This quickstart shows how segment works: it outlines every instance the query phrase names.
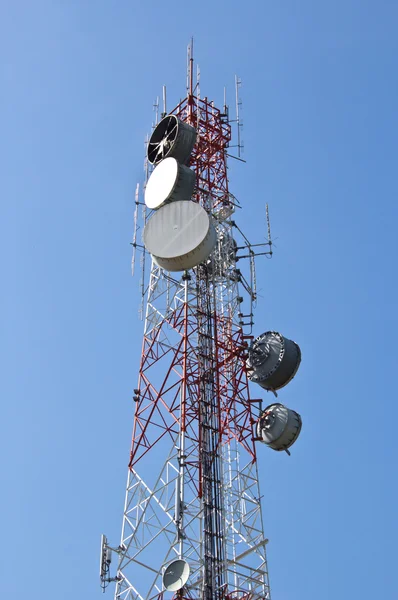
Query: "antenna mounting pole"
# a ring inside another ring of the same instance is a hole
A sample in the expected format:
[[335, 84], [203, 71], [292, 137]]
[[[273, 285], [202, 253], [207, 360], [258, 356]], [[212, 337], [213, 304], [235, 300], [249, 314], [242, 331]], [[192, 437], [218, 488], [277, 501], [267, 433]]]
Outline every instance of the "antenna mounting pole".
[[188, 47], [188, 66], [187, 64], [188, 72], [188, 114], [188, 118], [187, 122], [192, 124], [193, 110], [193, 74], [194, 66], [193, 68], [194, 63], [193, 52], [193, 36], [190, 43]]
[[240, 107], [242, 106], [242, 102], [239, 98], [239, 89], [242, 84], [241, 77], [240, 79], [236, 74], [235, 78], [235, 82], [236, 104], [236, 112], [237, 134], [237, 142], [238, 157], [241, 157], [241, 150], [243, 150], [243, 145], [241, 141], [241, 133], [242, 123], [240, 117]]

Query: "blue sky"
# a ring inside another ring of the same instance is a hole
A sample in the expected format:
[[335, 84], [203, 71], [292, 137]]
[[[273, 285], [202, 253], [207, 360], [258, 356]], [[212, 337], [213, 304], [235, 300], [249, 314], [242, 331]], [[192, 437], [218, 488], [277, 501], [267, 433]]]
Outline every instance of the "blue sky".
[[1, 597], [29, 594], [30, 600], [100, 598], [98, 579], [98, 544], [102, 531], [116, 544], [119, 540], [132, 421], [132, 390], [136, 384], [142, 329], [138, 316], [138, 281], [129, 276], [135, 182], [142, 180], [143, 140], [153, 121], [152, 104], [166, 82], [170, 106], [184, 96], [186, 47], [191, 35], [195, 35], [195, 57], [201, 68], [201, 92], [221, 104], [224, 84], [232, 104], [234, 74], [241, 76], [246, 165], [230, 162], [230, 187], [243, 206], [239, 223], [256, 242], [264, 235], [262, 216], [264, 201], [269, 203], [276, 248], [273, 260], [258, 263], [261, 296], [256, 314], [256, 334], [274, 328], [299, 342], [304, 358], [297, 377], [280, 395], [280, 400], [303, 415], [303, 431], [289, 458], [262, 447], [259, 463], [273, 600], [351, 600], [364, 597], [396, 599], [395, 565], [397, 530], [396, 431], [397, 300], [396, 265], [398, 97], [397, 66], [398, 4], [392, 0], [269, 1], [177, 3], [91, 0], [0, 1], [0, 71], [1, 255], [2, 271], [1, 318], [2, 412], [0, 442], [2, 456]]

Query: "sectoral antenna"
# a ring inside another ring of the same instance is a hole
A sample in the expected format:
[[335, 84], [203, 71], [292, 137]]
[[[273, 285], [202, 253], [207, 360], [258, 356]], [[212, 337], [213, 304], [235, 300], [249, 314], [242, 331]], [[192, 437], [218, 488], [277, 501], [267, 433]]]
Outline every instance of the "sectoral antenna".
[[100, 581], [103, 592], [111, 582], [115, 582], [120, 580], [120, 576], [110, 577], [110, 567], [112, 560], [112, 552], [118, 553], [124, 551], [124, 547], [120, 546], [117, 548], [113, 548], [109, 546], [106, 536], [102, 534], [101, 539], [100, 564]]

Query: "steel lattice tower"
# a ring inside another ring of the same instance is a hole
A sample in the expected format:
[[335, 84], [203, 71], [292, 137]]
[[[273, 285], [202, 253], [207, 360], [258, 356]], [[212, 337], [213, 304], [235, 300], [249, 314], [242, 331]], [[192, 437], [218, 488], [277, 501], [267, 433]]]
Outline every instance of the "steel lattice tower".
[[238, 268], [239, 252], [247, 257], [250, 273], [255, 253], [246, 238], [240, 247], [235, 235], [240, 232], [231, 218], [237, 202], [228, 189], [227, 152], [232, 137], [226, 109], [222, 112], [193, 86], [193, 58], [189, 56], [187, 96], [171, 113], [196, 129], [197, 137], [189, 165], [196, 175], [196, 184], [193, 200], [200, 204], [212, 218], [217, 232], [216, 246], [208, 260], [189, 270], [178, 274], [166, 272], [152, 261], [145, 303], [145, 320], [141, 359], [135, 397], [133, 432], [120, 545], [111, 552], [117, 552], [119, 560], [116, 577], [106, 579], [110, 564], [109, 546], [103, 542], [109, 552], [102, 555], [102, 581], [116, 581], [115, 600], [137, 600], [173, 597], [173, 592], [165, 591], [162, 579], [166, 566], [177, 559], [185, 559], [191, 572], [188, 581], [174, 593], [174, 597], [206, 600], [231, 599], [270, 599], [270, 592], [256, 456], [256, 427], [261, 400], [250, 398], [247, 363], [248, 347], [253, 338], [251, 334], [252, 313], [247, 334], [241, 307], [243, 297], [248, 295], [251, 304], [255, 298], [255, 289]]

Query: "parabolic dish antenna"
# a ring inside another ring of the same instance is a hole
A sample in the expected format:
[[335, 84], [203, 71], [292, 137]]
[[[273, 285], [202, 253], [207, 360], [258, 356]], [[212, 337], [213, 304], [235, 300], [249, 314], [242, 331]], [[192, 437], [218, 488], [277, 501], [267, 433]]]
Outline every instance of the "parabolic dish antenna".
[[145, 191], [145, 203], [148, 208], [153, 209], [157, 209], [167, 201], [183, 200], [187, 200], [191, 198], [195, 184], [195, 172], [190, 169], [186, 166], [178, 163], [176, 159], [172, 157], [168, 157], [159, 163], [155, 168], [149, 178]]
[[193, 201], [182, 200], [166, 204], [154, 213], [144, 228], [143, 237], [144, 245], [158, 265], [167, 271], [183, 271], [191, 268], [206, 260], [214, 248], [216, 241], [216, 231], [205, 209]]
[[168, 591], [175, 592], [182, 588], [188, 580], [190, 572], [189, 564], [184, 560], [180, 559], [174, 561], [167, 566], [163, 575], [163, 582], [164, 588]]
[[279, 403], [274, 403], [266, 408], [262, 413], [257, 423], [257, 436], [266, 444], [273, 449], [278, 451], [287, 450], [297, 439], [300, 433], [302, 425], [302, 420], [300, 415], [296, 412]]
[[301, 352], [299, 346], [294, 342], [286, 338], [278, 332], [270, 331], [256, 337], [249, 348], [248, 355], [247, 366], [249, 369], [249, 376], [250, 380], [258, 384], [265, 389], [270, 390], [277, 390], [283, 387], [293, 379], [299, 367], [301, 360]]
[[151, 164], [156, 164], [168, 157], [174, 157], [181, 163], [188, 164], [192, 150], [196, 140], [196, 131], [194, 127], [180, 120], [174, 115], [168, 115], [161, 120], [155, 128], [149, 141], [147, 153], [148, 159]]

